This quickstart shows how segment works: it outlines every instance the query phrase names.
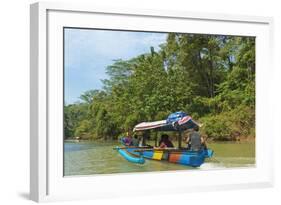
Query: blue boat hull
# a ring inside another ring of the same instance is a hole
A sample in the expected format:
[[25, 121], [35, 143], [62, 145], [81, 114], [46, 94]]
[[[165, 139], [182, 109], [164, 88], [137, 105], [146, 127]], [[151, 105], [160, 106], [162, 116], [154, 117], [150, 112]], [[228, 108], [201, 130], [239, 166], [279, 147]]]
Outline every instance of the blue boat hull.
[[129, 154], [126, 150], [118, 148], [117, 146], [116, 148], [121, 156], [122, 156], [128, 161], [133, 163], [144, 164], [145, 162], [144, 158], [141, 156], [135, 157]]
[[127, 154], [129, 154], [128, 153], [137, 158], [143, 158], [162, 161], [161, 160], [167, 161], [171, 163], [175, 163], [184, 165], [188, 166], [197, 167], [201, 166], [204, 162], [205, 158], [209, 158], [212, 157], [213, 153], [214, 152], [210, 149], [197, 151], [191, 151], [186, 149], [175, 151], [168, 150], [166, 151], [154, 149], [150, 150], [138, 151], [142, 149], [141, 147], [137, 147], [132, 148], [128, 147], [125, 149]]

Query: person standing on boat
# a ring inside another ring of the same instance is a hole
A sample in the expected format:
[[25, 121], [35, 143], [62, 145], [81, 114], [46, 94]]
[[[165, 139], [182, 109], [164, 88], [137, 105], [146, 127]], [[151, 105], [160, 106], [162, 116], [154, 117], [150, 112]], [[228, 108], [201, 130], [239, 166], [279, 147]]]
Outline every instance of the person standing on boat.
[[163, 134], [162, 136], [161, 134], [161, 138], [159, 142], [159, 147], [161, 148], [174, 147], [173, 143], [169, 140], [169, 136], [167, 134]]
[[198, 151], [205, 147], [205, 143], [203, 137], [202, 138], [199, 132], [199, 126], [195, 126], [193, 129], [193, 130], [187, 138], [186, 141], [187, 145], [188, 143], [188, 148], [192, 151]]

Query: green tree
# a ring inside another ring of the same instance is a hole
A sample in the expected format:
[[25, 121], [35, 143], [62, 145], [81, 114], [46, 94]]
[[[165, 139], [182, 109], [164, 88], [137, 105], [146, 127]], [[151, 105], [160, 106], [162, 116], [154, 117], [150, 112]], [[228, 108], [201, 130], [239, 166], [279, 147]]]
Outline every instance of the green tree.
[[169, 33], [165, 42], [157, 52], [152, 46], [149, 52], [127, 60], [117, 59], [106, 70], [108, 78], [103, 81], [103, 89], [86, 91], [80, 95], [82, 102], [64, 106], [64, 127], [65, 137], [79, 136], [86, 139], [115, 139], [121, 134], [132, 128], [139, 122], [165, 119], [170, 113], [181, 110], [188, 113], [204, 124], [203, 131], [207, 136], [219, 140], [232, 139], [236, 136], [254, 136], [255, 120], [255, 38], [217, 35], [208, 35]]

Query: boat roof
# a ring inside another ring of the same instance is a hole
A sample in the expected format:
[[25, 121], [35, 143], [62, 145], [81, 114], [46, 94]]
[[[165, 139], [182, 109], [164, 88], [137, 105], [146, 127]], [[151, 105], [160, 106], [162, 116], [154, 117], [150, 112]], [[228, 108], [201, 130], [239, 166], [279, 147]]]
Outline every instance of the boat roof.
[[182, 131], [193, 128], [193, 127], [197, 126], [201, 127], [201, 125], [193, 120], [190, 116], [186, 116], [175, 122], [169, 123], [167, 123], [167, 120], [156, 121], [152, 122], [143, 122], [138, 124], [134, 127], [134, 131], [154, 130], [157, 131]]

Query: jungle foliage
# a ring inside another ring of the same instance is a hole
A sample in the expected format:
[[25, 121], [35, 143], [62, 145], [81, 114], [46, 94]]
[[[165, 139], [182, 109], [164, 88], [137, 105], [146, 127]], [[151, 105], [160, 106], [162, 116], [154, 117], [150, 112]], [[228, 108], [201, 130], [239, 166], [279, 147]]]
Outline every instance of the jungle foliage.
[[166, 119], [169, 114], [176, 111], [184, 111], [200, 122], [204, 124], [202, 131], [207, 137], [217, 140], [233, 139], [237, 137], [255, 137], [255, 37], [247, 37], [169, 33], [165, 42], [157, 52], [152, 46], [149, 52], [128, 60], [116, 59], [112, 65], [107, 66], [106, 72], [109, 78], [103, 81], [104, 88], [100, 90], [91, 90], [81, 94], [79, 103], [64, 105], [64, 130], [66, 138], [79, 137], [86, 139], [114, 139], [119, 135], [134, 127], [138, 123], [145, 121], [152, 121]]

